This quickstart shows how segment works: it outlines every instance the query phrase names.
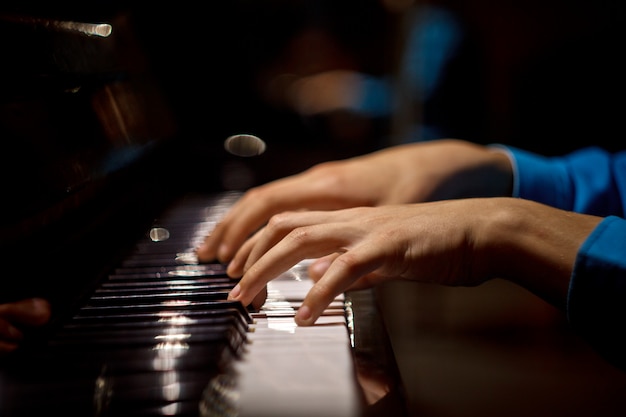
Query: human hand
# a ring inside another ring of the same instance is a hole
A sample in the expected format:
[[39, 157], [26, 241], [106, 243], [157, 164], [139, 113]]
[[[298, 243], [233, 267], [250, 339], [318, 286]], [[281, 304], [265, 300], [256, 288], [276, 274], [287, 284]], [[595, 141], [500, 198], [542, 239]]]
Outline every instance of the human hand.
[[228, 296], [247, 305], [274, 278], [304, 259], [318, 259], [311, 267], [311, 277], [316, 281], [295, 316], [298, 325], [311, 325], [336, 296], [348, 290], [369, 287], [391, 279], [402, 279], [453, 286], [474, 286], [493, 278], [503, 278], [513, 281], [558, 306], [564, 305], [569, 279], [579, 246], [601, 219], [597, 217], [566, 212], [534, 202], [511, 198], [474, 198], [415, 204], [363, 207], [332, 211], [313, 211], [285, 212], [272, 217], [268, 224], [244, 244], [229, 265], [229, 275], [244, 275]]
[[330, 210], [361, 206], [372, 206], [407, 203], [473, 196], [492, 196], [511, 195], [512, 173], [510, 163], [506, 155], [469, 142], [448, 139], [436, 141], [415, 143], [393, 147], [359, 157], [319, 164], [299, 174], [274, 181], [249, 190], [229, 211], [197, 250], [199, 261], [210, 261], [216, 259], [224, 263], [229, 262], [247, 238], [267, 222], [271, 216], [289, 210]]
[[30, 327], [41, 326], [49, 321], [51, 314], [51, 307], [48, 301], [40, 298], [31, 298], [18, 301], [0, 304], [0, 355], [11, 352], [18, 348], [20, 343], [24, 337], [24, 332]]

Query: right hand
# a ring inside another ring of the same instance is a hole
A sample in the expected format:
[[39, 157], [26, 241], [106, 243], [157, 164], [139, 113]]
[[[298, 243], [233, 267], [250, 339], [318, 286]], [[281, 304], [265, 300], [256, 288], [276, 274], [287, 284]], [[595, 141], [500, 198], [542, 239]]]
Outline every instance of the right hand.
[[528, 200], [516, 198], [469, 198], [416, 204], [403, 204], [333, 210], [284, 212], [272, 217], [268, 224], [245, 243], [228, 266], [234, 274], [243, 276], [229, 294], [229, 298], [247, 305], [262, 292], [268, 282], [303, 260], [317, 258], [308, 271], [314, 283], [294, 317], [297, 325], [312, 325], [334, 298], [344, 291], [371, 287], [387, 281], [400, 279], [454, 286], [475, 286], [493, 278], [502, 278], [518, 284], [560, 308], [565, 308], [571, 275], [580, 246], [601, 221], [601, 217], [569, 212]]

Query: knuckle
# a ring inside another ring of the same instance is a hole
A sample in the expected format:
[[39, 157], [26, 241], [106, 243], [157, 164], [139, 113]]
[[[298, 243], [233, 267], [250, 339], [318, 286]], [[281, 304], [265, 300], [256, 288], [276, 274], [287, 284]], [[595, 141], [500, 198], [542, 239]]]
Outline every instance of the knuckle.
[[278, 231], [287, 229], [289, 226], [291, 215], [290, 211], [277, 214], [273, 215], [268, 221], [267, 228], [273, 231]]
[[263, 200], [259, 200], [262, 196], [263, 192], [263, 188], [261, 187], [256, 187], [248, 190], [243, 197], [247, 200], [255, 201], [261, 201]]

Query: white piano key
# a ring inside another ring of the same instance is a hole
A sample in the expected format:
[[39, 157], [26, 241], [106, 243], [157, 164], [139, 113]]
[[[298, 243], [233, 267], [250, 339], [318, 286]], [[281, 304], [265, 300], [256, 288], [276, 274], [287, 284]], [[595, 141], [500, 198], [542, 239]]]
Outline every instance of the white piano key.
[[254, 331], [250, 333], [250, 346], [243, 359], [237, 363], [239, 400], [239, 416], [244, 417], [291, 417], [296, 416], [341, 417], [354, 417], [360, 414], [360, 400], [345, 321], [308, 327], [296, 326], [291, 318], [292, 326], [287, 319], [282, 328], [273, 327], [268, 323], [259, 323]]
[[343, 303], [343, 295], [338, 296], [331, 307], [318, 320], [314, 326], [306, 327], [297, 326], [293, 318], [298, 304], [296, 300], [303, 300], [313, 282], [295, 268], [268, 283], [268, 298], [248, 336], [249, 346], [243, 359], [235, 364], [238, 375], [239, 417], [291, 417], [295, 416], [338, 417], [355, 417], [361, 414], [358, 386]]

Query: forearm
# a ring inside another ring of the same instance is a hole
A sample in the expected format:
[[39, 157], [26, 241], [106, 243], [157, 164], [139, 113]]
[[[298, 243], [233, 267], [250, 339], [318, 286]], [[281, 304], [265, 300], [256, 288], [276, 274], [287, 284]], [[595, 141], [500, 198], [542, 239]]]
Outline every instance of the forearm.
[[492, 200], [494, 210], [489, 210], [490, 216], [480, 234], [481, 238], [487, 243], [479, 246], [482, 250], [478, 258], [480, 262], [489, 263], [486, 268], [491, 276], [507, 279], [529, 290], [554, 305], [564, 310], [566, 305], [570, 279], [580, 246], [603, 218], [564, 211], [530, 201], [510, 198]]

